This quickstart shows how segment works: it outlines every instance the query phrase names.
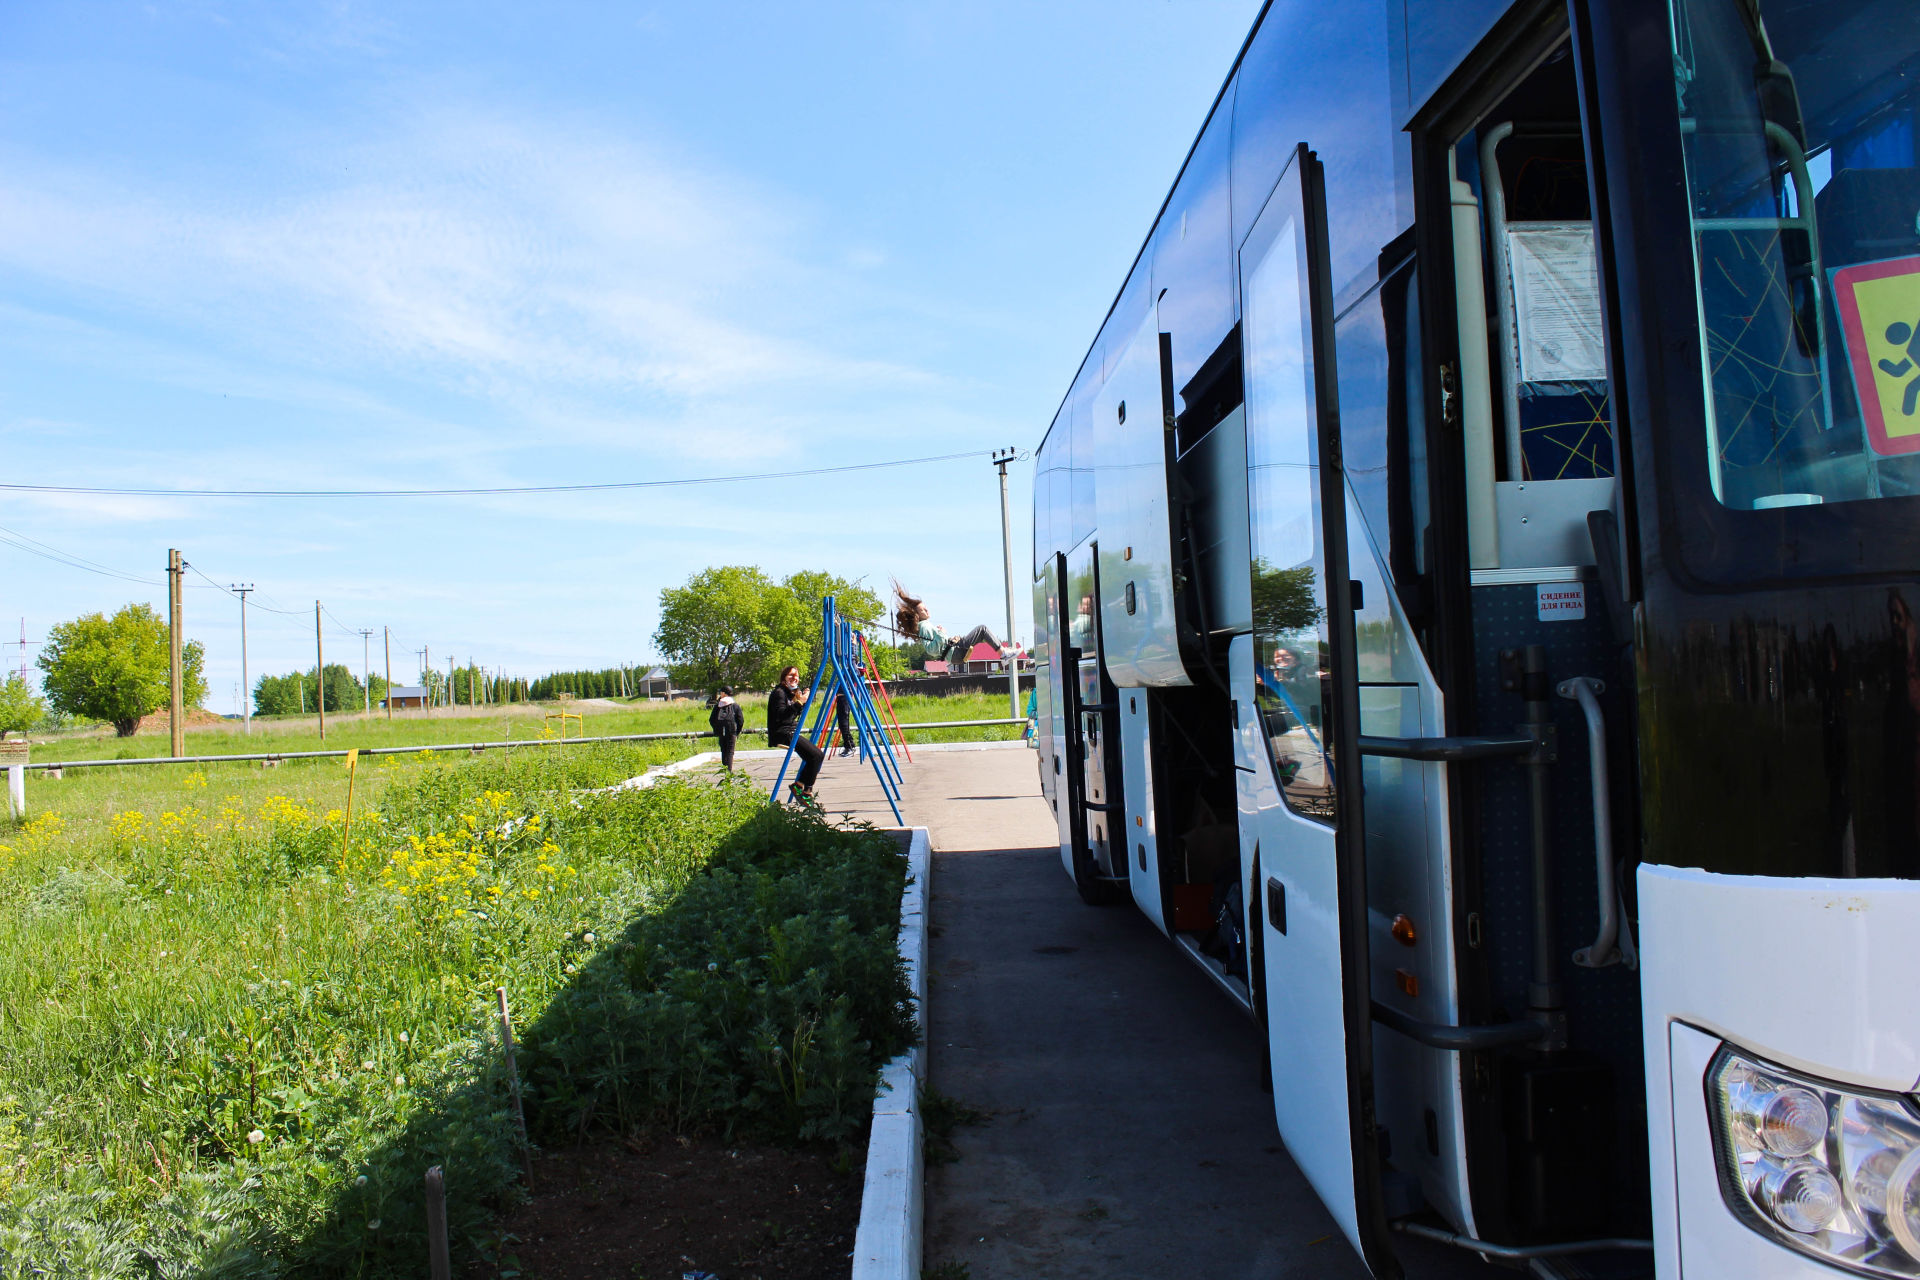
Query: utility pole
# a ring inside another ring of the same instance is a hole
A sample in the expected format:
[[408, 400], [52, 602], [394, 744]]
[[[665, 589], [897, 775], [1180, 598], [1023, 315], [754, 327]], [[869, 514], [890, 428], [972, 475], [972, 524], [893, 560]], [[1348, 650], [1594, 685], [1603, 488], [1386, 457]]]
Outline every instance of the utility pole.
[[383, 626], [383, 640], [385, 652], [385, 672], [386, 688], [385, 707], [387, 720], [392, 721], [393, 703], [391, 672], [391, 645], [390, 628]]
[[359, 632], [363, 637], [363, 718], [369, 718], [371, 709], [370, 700], [370, 629], [363, 629]]
[[1005, 583], [1007, 664], [1009, 677], [1010, 718], [1020, 719], [1018, 665], [1012, 650], [1014, 646], [1014, 626], [1013, 555], [1011, 547], [1007, 466], [1017, 457], [1017, 449], [995, 449], [991, 459], [999, 472], [1000, 501], [1002, 520]]
[[243, 712], [244, 732], [250, 735], [251, 717], [251, 693], [248, 675], [246, 619], [246, 595], [255, 589], [254, 584], [234, 584], [228, 589], [240, 599], [240, 631], [242, 655], [242, 668]]
[[449, 674], [447, 684], [447, 691], [448, 703], [450, 710], [455, 707], [455, 671], [454, 658], [449, 655]]
[[430, 713], [431, 699], [430, 695], [431, 675], [430, 655], [428, 646], [423, 646], [418, 652], [420, 664], [420, 675], [428, 697], [427, 701], [422, 704], [422, 708]]
[[182, 627], [183, 623], [182, 576], [185, 564], [178, 549], [170, 549], [168, 566], [170, 605], [169, 616], [170, 668], [169, 692], [171, 755], [176, 758], [184, 756], [184, 720], [182, 663], [183, 653]]
[[322, 604], [316, 599], [315, 611], [316, 639], [317, 702], [319, 718], [319, 735], [321, 742], [325, 741], [324, 672], [324, 651], [322, 633]]

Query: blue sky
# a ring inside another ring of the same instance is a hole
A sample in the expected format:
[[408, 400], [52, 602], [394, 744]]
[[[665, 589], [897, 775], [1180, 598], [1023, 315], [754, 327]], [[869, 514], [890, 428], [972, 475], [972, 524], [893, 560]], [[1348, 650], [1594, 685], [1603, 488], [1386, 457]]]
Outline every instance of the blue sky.
[[[684, 477], [1037, 445], [1258, 9], [1257, 0], [868, 4], [12, 4], [0, 9], [0, 475], [14, 483], [171, 488], [471, 487]], [[312, 601], [328, 606], [328, 655], [360, 664], [359, 629], [392, 627], [397, 679], [420, 647], [524, 674], [648, 658], [660, 589], [720, 562], [904, 580], [952, 627], [1003, 623], [998, 484], [985, 458], [852, 476], [556, 497], [312, 501], [10, 495], [0, 501], [0, 527], [146, 582], [82, 571], [0, 544], [0, 641], [139, 598], [164, 609], [163, 565], [170, 545], [215, 581], [257, 583], [248, 631], [253, 676], [312, 664]], [[206, 643], [212, 710], [237, 710], [238, 604], [190, 575], [188, 634]], [[1018, 630], [1027, 636], [1028, 461], [1012, 469]]]

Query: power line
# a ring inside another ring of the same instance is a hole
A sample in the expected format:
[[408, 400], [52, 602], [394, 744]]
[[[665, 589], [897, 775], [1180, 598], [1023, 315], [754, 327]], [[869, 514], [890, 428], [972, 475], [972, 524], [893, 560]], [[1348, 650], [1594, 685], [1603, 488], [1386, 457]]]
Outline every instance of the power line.
[[785, 471], [671, 479], [536, 486], [430, 489], [251, 490], [131, 488], [21, 484], [0, 484], [0, 491], [109, 496], [224, 498], [404, 498], [497, 496], [593, 492], [693, 486], [797, 478], [937, 463], [988, 456], [986, 449], [941, 455]]
[[0, 543], [39, 557], [88, 572], [149, 586], [163, 586], [161, 582], [101, 565], [9, 529], [0, 525]]
[[361, 629], [352, 627], [341, 620], [322, 604], [321, 608], [326, 618], [333, 622], [344, 634], [361, 634]]
[[[237, 598], [241, 596], [233, 589], [209, 577], [189, 561], [186, 567], [205, 580], [208, 586]], [[305, 610], [291, 610], [269, 606], [257, 600], [252, 603], [252, 608], [289, 616], [305, 616]], [[247, 592], [255, 591], [254, 587], [247, 587]]]

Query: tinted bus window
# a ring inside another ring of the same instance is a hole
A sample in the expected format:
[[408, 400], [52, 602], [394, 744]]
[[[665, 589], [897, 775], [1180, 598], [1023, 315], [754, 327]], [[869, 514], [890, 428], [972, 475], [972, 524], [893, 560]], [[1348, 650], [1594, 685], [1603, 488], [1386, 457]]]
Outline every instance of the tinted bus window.
[[1247, 277], [1244, 310], [1253, 625], [1256, 701], [1279, 787], [1291, 809], [1329, 823], [1334, 819], [1334, 775], [1326, 744], [1323, 686], [1326, 657], [1324, 576], [1317, 507], [1318, 478], [1315, 454], [1316, 394], [1309, 359], [1304, 242], [1297, 210], [1289, 210], [1274, 240]]
[[1343, 466], [1373, 543], [1385, 555], [1396, 581], [1418, 570], [1421, 540], [1426, 526], [1424, 428], [1418, 362], [1418, 318], [1412, 258], [1403, 258], [1380, 282], [1336, 320]]
[[[1065, 549], [1076, 546], [1093, 532], [1097, 520], [1095, 502], [1096, 435], [1091, 417], [1093, 389], [1091, 385], [1076, 386], [1072, 399], [1070, 476], [1068, 492], [1071, 527], [1067, 535], [1059, 539]], [[1090, 381], [1097, 383], [1097, 376], [1089, 375]]]
[[1920, 86], [1910, 71], [1915, 16], [1910, 0], [1804, 5], [1734, 0], [1674, 0], [1672, 30], [1702, 331], [1702, 373], [1708, 409], [1697, 446], [1706, 452], [1712, 496], [1740, 512], [1920, 495], [1920, 153], [1916, 149]]

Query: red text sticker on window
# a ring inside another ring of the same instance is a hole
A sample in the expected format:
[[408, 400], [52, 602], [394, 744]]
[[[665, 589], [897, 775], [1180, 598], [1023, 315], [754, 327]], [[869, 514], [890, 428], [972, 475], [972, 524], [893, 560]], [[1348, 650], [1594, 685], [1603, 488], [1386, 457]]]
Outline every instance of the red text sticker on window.
[[1835, 301], [1843, 323], [1850, 366], [1872, 449], [1881, 456], [1920, 451], [1920, 256], [1848, 266], [1832, 273]]

